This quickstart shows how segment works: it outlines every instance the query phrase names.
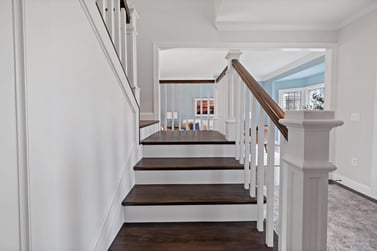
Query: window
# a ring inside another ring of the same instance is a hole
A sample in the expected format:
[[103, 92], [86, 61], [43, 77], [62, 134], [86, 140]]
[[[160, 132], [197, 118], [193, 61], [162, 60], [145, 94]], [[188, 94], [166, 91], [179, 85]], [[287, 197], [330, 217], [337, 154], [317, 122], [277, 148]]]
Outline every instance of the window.
[[288, 111], [311, 110], [324, 110], [324, 99], [325, 91], [324, 84], [320, 84], [306, 87], [290, 89], [283, 89], [279, 90], [279, 104], [284, 111]]
[[210, 116], [214, 115], [215, 107], [215, 103], [213, 98], [195, 98], [194, 104], [195, 110], [195, 116], [206, 116], [210, 115]]

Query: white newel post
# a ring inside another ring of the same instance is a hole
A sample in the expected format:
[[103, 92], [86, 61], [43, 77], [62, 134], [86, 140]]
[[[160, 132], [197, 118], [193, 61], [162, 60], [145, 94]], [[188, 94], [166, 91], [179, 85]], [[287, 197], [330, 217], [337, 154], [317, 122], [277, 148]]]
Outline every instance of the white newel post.
[[131, 84], [133, 91], [138, 102], [140, 103], [140, 88], [138, 87], [137, 76], [137, 38], [136, 21], [139, 16], [134, 8], [130, 8], [130, 15], [131, 17], [130, 22], [127, 26], [127, 72], [128, 78]]
[[236, 140], [236, 101], [238, 97], [236, 95], [236, 82], [239, 77], [232, 66], [231, 59], [239, 59], [242, 53], [240, 50], [230, 50], [225, 58], [228, 60], [228, 70], [226, 75], [228, 80], [227, 88], [225, 93], [227, 101], [227, 109], [225, 123], [225, 135], [227, 140]]
[[336, 169], [334, 165], [329, 162], [329, 133], [332, 128], [342, 125], [342, 121], [334, 120], [334, 112], [330, 111], [301, 111], [297, 112], [286, 112], [286, 118], [279, 121], [288, 127], [288, 142], [285, 143], [281, 159], [281, 167], [280, 202], [280, 228], [279, 243], [279, 250], [286, 251], [325, 251], [327, 248], [327, 220], [328, 198], [328, 174]]

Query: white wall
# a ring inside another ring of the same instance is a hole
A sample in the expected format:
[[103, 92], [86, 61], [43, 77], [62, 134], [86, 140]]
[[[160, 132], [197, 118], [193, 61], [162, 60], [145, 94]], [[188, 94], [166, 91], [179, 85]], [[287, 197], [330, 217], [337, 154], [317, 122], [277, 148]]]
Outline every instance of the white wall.
[[19, 250], [19, 223], [18, 184], [17, 149], [16, 126], [16, 121], [14, 63], [13, 25], [12, 22], [12, 0], [2, 0], [0, 3], [0, 32], [1, 36], [0, 43], [0, 131], [0, 250]]
[[[30, 205], [31, 239], [32, 250], [104, 250], [124, 221], [120, 202], [134, 183], [134, 178], [131, 170], [136, 161], [137, 131], [137, 109], [130, 90], [125, 81], [125, 76], [117, 75], [121, 72], [110, 42], [103, 27], [98, 31], [105, 39], [104, 47], [111, 50], [107, 58], [96, 36], [87, 15], [98, 14], [93, 17], [100, 24], [99, 16], [93, 1], [64, 0], [60, 1], [28, 0], [25, 4], [27, 91], [28, 131], [29, 139]], [[86, 3], [89, 7], [89, 14], [84, 12]], [[114, 62], [118, 64], [111, 68]]]
[[328, 32], [218, 32], [214, 26], [214, 6], [213, 1], [193, 0], [162, 0], [158, 1], [142, 0], [132, 1], [140, 17], [137, 28], [138, 34], [138, 82], [141, 89], [141, 110], [146, 113], [153, 112], [153, 58], [152, 47], [153, 42], [183, 42], [187, 44], [192, 43], [226, 43], [271, 42], [336, 42], [336, 33]]
[[[376, 163], [373, 163], [373, 156], [377, 154], [373, 148], [373, 138], [377, 144], [376, 137], [377, 131], [373, 130], [374, 124], [377, 122], [375, 117], [376, 87], [377, 51], [377, 10], [373, 13], [353, 24], [346, 27], [339, 32], [338, 73], [338, 79], [336, 111], [336, 118], [344, 120], [345, 124], [336, 130], [335, 155], [335, 162], [338, 168], [335, 178], [341, 178], [345, 184], [371, 196], [377, 197], [376, 193], [372, 194], [372, 187], [376, 186], [377, 178], [371, 175], [377, 173], [372, 170], [377, 168]], [[351, 121], [351, 113], [360, 113], [360, 121]], [[351, 160], [354, 156], [358, 159], [358, 167], [351, 166]]]

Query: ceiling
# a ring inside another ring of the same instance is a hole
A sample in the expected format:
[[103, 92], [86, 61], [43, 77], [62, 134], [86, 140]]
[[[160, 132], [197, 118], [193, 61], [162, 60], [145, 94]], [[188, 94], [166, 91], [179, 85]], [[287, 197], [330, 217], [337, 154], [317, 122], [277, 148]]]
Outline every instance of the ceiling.
[[215, 10], [215, 26], [220, 30], [321, 30], [328, 30], [335, 31], [363, 16], [371, 12], [377, 8], [377, 0], [215, 0], [214, 4]]
[[[215, 75], [221, 73], [227, 64], [225, 57], [229, 50], [224, 48], [209, 49], [207, 48], [174, 48], [160, 51], [160, 79], [213, 79]], [[289, 67], [293, 68], [304, 63], [324, 55], [324, 50], [320, 49], [297, 49], [291, 48], [287, 49], [271, 48], [269, 49], [250, 49], [242, 50], [240, 61], [258, 81], [267, 80], [285, 71], [289, 70]], [[308, 71], [299, 76], [302, 77], [312, 75], [311, 71]]]

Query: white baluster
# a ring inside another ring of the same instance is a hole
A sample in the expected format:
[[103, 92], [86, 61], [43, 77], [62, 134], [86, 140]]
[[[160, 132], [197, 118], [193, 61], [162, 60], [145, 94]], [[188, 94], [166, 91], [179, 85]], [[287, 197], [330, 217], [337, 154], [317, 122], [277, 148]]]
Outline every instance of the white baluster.
[[175, 106], [175, 93], [174, 89], [175, 85], [173, 83], [171, 86], [171, 107], [172, 117], [172, 121], [171, 126], [172, 124], [172, 129], [170, 130], [174, 131], [174, 122], [175, 118], [174, 114]]
[[140, 104], [140, 89], [138, 86], [138, 81], [137, 77], [138, 73], [137, 66], [137, 30], [136, 21], [139, 16], [134, 8], [130, 8], [131, 21], [127, 26], [127, 74], [129, 81], [131, 85], [136, 98]]
[[168, 85], [166, 84], [162, 85], [164, 86], [165, 93], [164, 108], [165, 108], [164, 115], [165, 120], [164, 123], [164, 128], [166, 131], [168, 126], [167, 115], [167, 107], [168, 91]]
[[202, 130], [203, 128], [203, 84], [199, 84], [199, 88], [200, 104], [200, 123], [199, 130]]
[[207, 101], [208, 99], [207, 104], [207, 116], [208, 114], [207, 119], [207, 130], [210, 130], [210, 84], [207, 84]]
[[251, 128], [250, 132], [251, 142], [251, 154], [250, 159], [251, 157], [250, 170], [250, 196], [252, 197], [256, 197], [256, 120], [257, 108], [256, 110], [257, 105], [255, 97], [252, 94], [251, 97], [252, 104], [251, 111]]
[[187, 85], [183, 85], [184, 89], [183, 93], [184, 93], [183, 97], [184, 111], [186, 123], [185, 124], [185, 129], [187, 132], [188, 128], [188, 118], [187, 113], [188, 115], [189, 100], [188, 96]]
[[126, 19], [126, 12], [124, 8], [122, 8], [120, 14], [120, 52], [121, 50], [120, 57], [121, 61], [124, 69], [127, 74], [127, 42]]
[[258, 208], [257, 212], [258, 216], [257, 221], [257, 230], [261, 233], [264, 229], [263, 223], [264, 219], [264, 184], [264, 111], [261, 105], [259, 103], [258, 124], [258, 152], [257, 185], [257, 208]]
[[245, 160], [244, 161], [245, 142], [245, 133], [244, 135], [245, 125], [245, 91], [246, 91], [245, 87], [246, 87], [242, 80], [241, 82], [240, 80], [240, 92], [239, 101], [240, 105], [239, 110], [239, 125], [240, 145], [240, 154], [239, 158], [240, 160], [240, 164], [244, 164]]
[[113, 10], [112, 8], [113, 16], [114, 31], [113, 40], [114, 46], [118, 54], [118, 55], [120, 59], [121, 51], [121, 41], [120, 37], [121, 31], [121, 26], [120, 21], [121, 23], [120, 6], [120, 0], [112, 0], [114, 1]]
[[242, 91], [241, 89], [240, 82], [240, 78], [236, 72], [234, 71], [233, 77], [234, 81], [234, 87], [236, 95], [235, 98], [235, 109], [236, 129], [236, 160], [239, 160], [241, 163], [240, 156], [240, 122], [240, 99]]
[[180, 132], [181, 130], [181, 124], [182, 108], [182, 98], [181, 100], [182, 94], [181, 96], [182, 92], [182, 86], [181, 84], [177, 87], [179, 87], [178, 92], [179, 110], [178, 108], [178, 126]]
[[194, 105], [192, 109], [192, 113], [191, 118], [193, 122], [193, 127], [192, 127], [193, 129], [191, 130], [195, 130], [195, 108], [197, 105], [195, 100], [196, 94], [196, 85], [191, 85], [190, 88], [191, 97], [194, 97], [192, 101], [194, 102]]
[[246, 97], [245, 100], [245, 127], [244, 131], [245, 139], [245, 153], [244, 170], [244, 174], [245, 178], [244, 183], [244, 187], [245, 189], [249, 189], [250, 181], [250, 135], [249, 137], [250, 131], [250, 92], [248, 88], [245, 88]]
[[268, 130], [268, 141], [267, 166], [267, 201], [266, 224], [266, 245], [269, 247], [273, 247], [274, 237], [274, 201], [275, 181], [274, 183], [275, 169], [275, 126], [271, 119], [268, 119], [269, 123]]

